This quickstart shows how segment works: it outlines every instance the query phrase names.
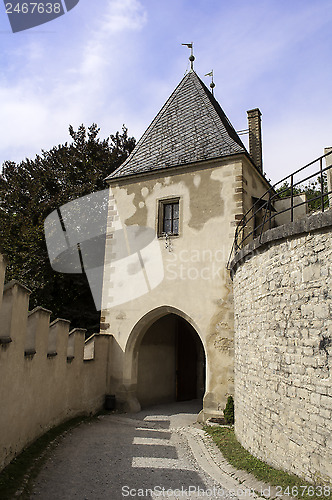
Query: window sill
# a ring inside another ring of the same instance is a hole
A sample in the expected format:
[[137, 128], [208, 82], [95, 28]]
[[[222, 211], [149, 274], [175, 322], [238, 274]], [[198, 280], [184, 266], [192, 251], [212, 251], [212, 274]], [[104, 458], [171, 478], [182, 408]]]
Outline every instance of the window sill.
[[[168, 238], [176, 238], [180, 237], [180, 234], [169, 234], [168, 232]], [[162, 233], [157, 235], [157, 237], [160, 239], [165, 239], [166, 235], [165, 233]]]

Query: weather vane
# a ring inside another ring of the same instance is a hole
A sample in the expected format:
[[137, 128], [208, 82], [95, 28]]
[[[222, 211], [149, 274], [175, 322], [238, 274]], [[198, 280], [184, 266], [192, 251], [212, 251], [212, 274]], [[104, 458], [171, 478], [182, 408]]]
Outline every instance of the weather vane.
[[191, 54], [189, 58], [191, 66], [191, 70], [194, 70], [193, 65], [195, 58], [193, 54], [193, 42], [189, 43], [183, 43], [182, 45], [186, 46], [191, 49]]
[[210, 70], [212, 71], [208, 73], [204, 76], [211, 76], [212, 78], [212, 82], [211, 80], [210, 86], [212, 94], [213, 96], [214, 94], [214, 90], [215, 84], [213, 78], [213, 70]]

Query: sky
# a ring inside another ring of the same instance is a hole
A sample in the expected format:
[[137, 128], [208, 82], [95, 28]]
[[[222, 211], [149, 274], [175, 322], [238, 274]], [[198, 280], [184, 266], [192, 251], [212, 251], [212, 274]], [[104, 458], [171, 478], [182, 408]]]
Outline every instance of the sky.
[[7, 160], [18, 162], [70, 140], [68, 129], [70, 123], [76, 130], [81, 123], [87, 127], [93, 123], [99, 124], [101, 137], [106, 137], [127, 126], [129, 136], [140, 137], [189, 68], [189, 49], [181, 43], [194, 42], [195, 71], [208, 86], [211, 79], [204, 74], [214, 70], [215, 96], [236, 130], [247, 129], [247, 110], [258, 107], [262, 113], [264, 173], [274, 183], [324, 153], [324, 147], [332, 146], [332, 0], [231, 0], [102, 0], [80, 0], [76, 7], [55, 20], [28, 30], [12, 33], [3, 1], [0, 5], [0, 164]]

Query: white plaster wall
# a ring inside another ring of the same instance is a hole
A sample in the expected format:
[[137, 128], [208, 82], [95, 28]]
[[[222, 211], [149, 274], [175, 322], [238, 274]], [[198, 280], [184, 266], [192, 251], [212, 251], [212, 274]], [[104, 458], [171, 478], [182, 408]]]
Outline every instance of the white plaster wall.
[[[160, 199], [180, 197], [180, 235], [171, 239], [171, 250], [167, 248], [163, 238], [158, 239], [164, 276], [160, 284], [150, 291], [131, 301], [111, 307], [105, 300], [112, 291], [112, 272], [105, 271], [104, 280], [102, 320], [104, 331], [113, 335], [115, 340], [112, 355], [111, 383], [119, 401], [131, 400], [133, 406], [137, 387], [137, 365], [135, 343], [144, 330], [143, 323], [139, 330], [134, 327], [152, 311], [168, 307], [184, 316], [196, 330], [204, 346], [207, 360], [206, 381], [206, 392], [204, 400], [205, 416], [218, 414], [223, 410], [228, 395], [233, 393], [233, 309], [231, 281], [226, 270], [226, 264], [233, 241], [234, 228], [242, 214], [242, 178], [244, 157], [178, 169], [171, 169], [166, 172], [111, 183], [111, 191], [117, 206], [119, 219], [122, 225], [136, 225], [145, 226], [157, 231], [157, 208]], [[106, 246], [106, 262], [112, 262], [112, 238], [108, 238]], [[258, 191], [260, 181], [258, 177], [255, 184]], [[159, 317], [157, 312], [154, 321]]]

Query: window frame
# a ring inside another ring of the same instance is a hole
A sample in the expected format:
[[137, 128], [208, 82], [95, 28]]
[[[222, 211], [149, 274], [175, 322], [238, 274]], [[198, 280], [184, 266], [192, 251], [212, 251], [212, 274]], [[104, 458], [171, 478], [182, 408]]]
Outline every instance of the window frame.
[[[158, 200], [158, 220], [157, 224], [158, 226], [157, 231], [158, 237], [165, 237], [166, 233], [163, 231], [164, 225], [165, 206], [168, 205], [173, 205], [178, 204], [179, 217], [178, 218], [178, 232], [176, 233], [170, 232], [172, 233], [167, 233], [169, 236], [176, 237], [180, 235], [180, 197], [173, 197], [171, 198], [167, 198]], [[174, 219], [172, 217], [172, 224]]]

